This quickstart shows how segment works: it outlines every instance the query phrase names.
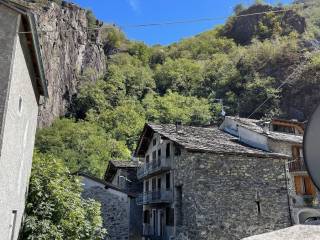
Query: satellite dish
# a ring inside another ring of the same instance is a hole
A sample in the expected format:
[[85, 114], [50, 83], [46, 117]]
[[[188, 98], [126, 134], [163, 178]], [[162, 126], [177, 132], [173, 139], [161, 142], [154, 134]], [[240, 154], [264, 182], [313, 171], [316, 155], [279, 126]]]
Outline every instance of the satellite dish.
[[307, 170], [312, 180], [316, 187], [320, 190], [320, 105], [319, 105], [316, 110], [311, 117], [309, 121], [304, 135], [303, 146], [304, 159]]

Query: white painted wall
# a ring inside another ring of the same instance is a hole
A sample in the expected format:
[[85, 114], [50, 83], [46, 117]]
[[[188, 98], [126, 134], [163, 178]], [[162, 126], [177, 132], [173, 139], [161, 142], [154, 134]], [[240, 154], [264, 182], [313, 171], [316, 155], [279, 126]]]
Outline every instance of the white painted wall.
[[256, 148], [267, 151], [269, 151], [268, 142], [268, 137], [261, 134], [245, 128], [240, 126], [238, 126], [239, 139], [240, 141], [253, 147]]
[[[16, 48], [12, 72], [11, 82], [9, 88], [9, 94], [5, 116], [3, 131], [3, 143], [1, 151], [0, 164], [0, 192], [1, 204], [5, 204], [5, 208], [0, 208], [0, 214], [1, 218], [0, 231], [1, 240], [5, 240], [10, 239], [10, 232], [12, 228], [10, 225], [12, 221], [12, 211], [16, 210], [17, 214], [14, 237], [13, 239], [17, 239], [19, 228], [23, 214], [28, 185], [31, 169], [33, 152], [37, 122], [38, 110], [38, 105], [36, 96], [33, 87], [26, 60], [23, 52], [24, 40], [17, 37]], [[0, 79], [4, 81], [7, 79]], [[19, 110], [19, 104], [21, 107]]]

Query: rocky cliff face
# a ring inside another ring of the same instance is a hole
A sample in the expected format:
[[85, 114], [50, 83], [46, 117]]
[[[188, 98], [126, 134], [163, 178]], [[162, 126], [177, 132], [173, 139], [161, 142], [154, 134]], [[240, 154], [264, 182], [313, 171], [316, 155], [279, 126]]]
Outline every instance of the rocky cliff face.
[[65, 114], [71, 101], [72, 96], [77, 92], [79, 85], [85, 81], [95, 81], [104, 72], [105, 66], [105, 59], [102, 45], [98, 31], [87, 32], [88, 22], [85, 10], [75, 5], [66, 3], [59, 5], [53, 2], [48, 2], [45, 6], [37, 4], [30, 4], [34, 11], [38, 21], [38, 29], [40, 31], [40, 40], [46, 75], [48, 83], [49, 98], [43, 101], [39, 114], [39, 127], [47, 126], [51, 124], [54, 119]]

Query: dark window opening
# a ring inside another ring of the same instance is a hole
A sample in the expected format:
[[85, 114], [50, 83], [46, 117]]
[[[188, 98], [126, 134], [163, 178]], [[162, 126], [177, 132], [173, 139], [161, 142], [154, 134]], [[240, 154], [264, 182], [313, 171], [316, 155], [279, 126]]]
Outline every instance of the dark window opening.
[[169, 207], [167, 207], [166, 210], [166, 225], [169, 226], [174, 226], [174, 209]]
[[152, 192], [155, 192], [156, 190], [156, 180], [154, 177], [152, 180]]
[[158, 190], [161, 191], [161, 178], [158, 178]]
[[155, 146], [157, 141], [156, 142], [156, 138], [154, 138], [153, 141], [153, 146]]
[[149, 224], [150, 222], [150, 211], [149, 210], [145, 210], [144, 213], [144, 222], [145, 224]]
[[260, 201], [256, 201], [257, 206], [257, 210], [258, 214], [261, 214], [261, 208]]
[[145, 192], [149, 192], [149, 182], [148, 179], [145, 183]]
[[167, 158], [170, 157], [170, 143], [167, 143], [166, 148], [166, 156]]
[[175, 149], [174, 153], [176, 157], [177, 156], [180, 156], [181, 155], [181, 151], [180, 147], [176, 146]]
[[161, 163], [161, 149], [159, 149], [158, 152], [158, 164], [160, 167]]
[[170, 189], [171, 187], [171, 178], [170, 173], [167, 173], [166, 176], [166, 189]]
[[150, 158], [148, 154], [146, 157], [146, 164], [148, 164], [150, 160]]
[[175, 225], [177, 226], [181, 226], [183, 221], [183, 217], [182, 204], [182, 186], [178, 186], [174, 189], [176, 190], [175, 203], [175, 221], [176, 221]]

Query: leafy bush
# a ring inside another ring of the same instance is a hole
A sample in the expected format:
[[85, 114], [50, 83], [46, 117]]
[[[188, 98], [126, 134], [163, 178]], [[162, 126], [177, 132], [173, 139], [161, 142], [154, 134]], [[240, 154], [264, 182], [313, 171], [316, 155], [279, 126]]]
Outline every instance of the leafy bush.
[[100, 204], [92, 200], [85, 200], [81, 198], [81, 188], [80, 183], [75, 177], [71, 176], [69, 171], [60, 160], [52, 156], [35, 153], [33, 164], [33, 168], [31, 176], [26, 208], [26, 218], [22, 229], [21, 238], [27, 240], [46, 240], [50, 239], [61, 240], [96, 240], [103, 239], [106, 232], [102, 227], [102, 219], [100, 215]]

